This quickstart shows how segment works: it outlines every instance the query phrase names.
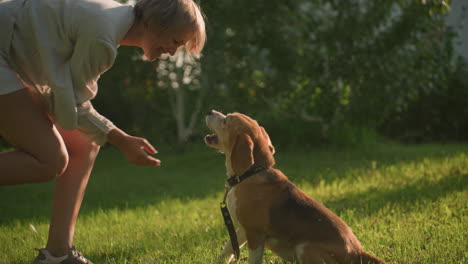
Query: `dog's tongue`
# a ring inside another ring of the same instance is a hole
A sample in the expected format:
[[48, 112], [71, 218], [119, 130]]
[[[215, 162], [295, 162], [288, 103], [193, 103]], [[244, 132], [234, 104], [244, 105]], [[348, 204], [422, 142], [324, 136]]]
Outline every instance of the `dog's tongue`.
[[205, 138], [208, 143], [213, 144], [217, 144], [218, 142], [218, 138], [216, 134], [209, 134], [211, 135], [207, 135]]

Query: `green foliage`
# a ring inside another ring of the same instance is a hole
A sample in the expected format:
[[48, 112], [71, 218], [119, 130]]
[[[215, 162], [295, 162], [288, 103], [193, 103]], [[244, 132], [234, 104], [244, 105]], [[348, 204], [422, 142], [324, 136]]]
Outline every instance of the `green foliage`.
[[[436, 0], [416, 1], [410, 0], [388, 1], [289, 0], [272, 3], [267, 1], [228, 0], [221, 4], [215, 1], [199, 2], [206, 16], [208, 40], [203, 56], [200, 61], [201, 70], [190, 75], [198, 82], [186, 84], [179, 78], [177, 88], [184, 93], [180, 102], [184, 106], [183, 115], [175, 115], [171, 103], [176, 89], [165, 81], [171, 73], [179, 75], [187, 69], [174, 67], [162, 75], [160, 65], [170, 63], [163, 59], [150, 63], [135, 59], [136, 49], [121, 48], [115, 66], [100, 79], [101, 90], [96, 101], [97, 108], [122, 128], [165, 144], [183, 144], [204, 134], [203, 113], [211, 109], [227, 112], [243, 112], [269, 126], [276, 142], [287, 144], [292, 140], [312, 145], [323, 144], [356, 144], [356, 136], [351, 136], [350, 127], [368, 131], [369, 141], [374, 141], [376, 133], [407, 141], [450, 140], [467, 140], [466, 128], [468, 124], [466, 99], [468, 68], [460, 66], [467, 63], [462, 61], [455, 63], [452, 45], [453, 32], [444, 25], [449, 2]], [[187, 136], [181, 135], [181, 124], [176, 118], [195, 114], [196, 124]]]
[[432, 92], [422, 93], [419, 97], [415, 98], [408, 108], [402, 111], [394, 111], [391, 118], [389, 118], [388, 123], [384, 124], [380, 130], [389, 136], [407, 142], [423, 142], [429, 140], [440, 140], [444, 141], [467, 140], [468, 123], [467, 121], [468, 115], [468, 106], [465, 99], [468, 98], [468, 65], [459, 60], [454, 68], [447, 75], [447, 86]]
[[342, 147], [372, 147], [378, 145], [385, 141], [376, 133], [375, 129], [349, 124], [344, 123], [339, 126], [334, 128], [330, 133], [330, 139], [331, 143], [337, 146]]

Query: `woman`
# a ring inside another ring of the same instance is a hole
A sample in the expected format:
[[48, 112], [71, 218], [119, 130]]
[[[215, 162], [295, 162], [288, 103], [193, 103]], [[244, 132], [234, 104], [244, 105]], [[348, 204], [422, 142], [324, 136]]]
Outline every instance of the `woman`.
[[160, 161], [149, 154], [158, 152], [145, 139], [128, 135], [95, 111], [90, 101], [97, 94], [97, 81], [100, 75], [112, 66], [119, 45], [136, 46], [142, 48], [148, 60], [154, 60], [164, 53], [174, 54], [183, 45], [193, 56], [199, 56], [205, 42], [205, 25], [199, 7], [191, 0], [141, 0], [133, 6], [120, 4], [111, 0], [13, 0], [0, 3], [0, 135], [14, 146], [17, 150], [0, 153], [0, 185], [11, 185], [56, 180], [48, 240], [45, 248], [40, 250], [34, 263], [91, 263], [74, 248], [73, 239], [76, 220], [91, 171], [100, 146], [108, 142], [119, 148], [130, 162], [142, 166], [160, 166]]

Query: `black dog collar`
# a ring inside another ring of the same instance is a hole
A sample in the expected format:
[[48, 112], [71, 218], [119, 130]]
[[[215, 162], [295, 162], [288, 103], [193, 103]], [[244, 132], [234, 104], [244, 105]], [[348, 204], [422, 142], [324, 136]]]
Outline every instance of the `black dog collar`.
[[238, 184], [249, 177], [263, 171], [268, 169], [260, 166], [258, 167], [251, 166], [246, 172], [240, 176], [233, 176], [227, 179], [226, 182], [226, 187], [231, 188]]

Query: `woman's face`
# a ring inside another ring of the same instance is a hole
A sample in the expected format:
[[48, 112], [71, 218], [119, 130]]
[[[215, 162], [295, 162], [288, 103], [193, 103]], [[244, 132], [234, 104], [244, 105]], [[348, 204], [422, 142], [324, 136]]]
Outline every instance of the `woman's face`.
[[163, 54], [168, 53], [172, 56], [175, 54], [178, 48], [186, 44], [187, 41], [193, 36], [193, 32], [186, 30], [166, 30], [166, 34], [157, 34], [153, 31], [151, 31], [147, 27], [146, 33], [143, 38], [142, 43], [142, 47], [144, 51], [144, 55], [148, 60], [153, 61], [158, 58]]

